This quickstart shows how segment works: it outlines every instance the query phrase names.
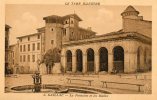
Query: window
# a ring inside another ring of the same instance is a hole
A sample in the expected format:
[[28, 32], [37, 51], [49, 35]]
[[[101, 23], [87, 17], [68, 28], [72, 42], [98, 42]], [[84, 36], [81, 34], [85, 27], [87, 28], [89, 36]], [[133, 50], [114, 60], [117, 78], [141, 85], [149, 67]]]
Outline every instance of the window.
[[30, 41], [30, 37], [28, 37], [28, 41]]
[[40, 39], [40, 35], [38, 35], [38, 39]]
[[32, 48], [33, 52], [35, 49], [35, 43], [33, 43]]
[[13, 60], [13, 66], [14, 64], [14, 58]]
[[35, 62], [35, 55], [32, 55], [32, 62]]
[[55, 41], [51, 40], [51, 44], [55, 43], [53, 42]]
[[30, 44], [28, 44], [28, 51], [30, 51]]
[[25, 52], [25, 48], [26, 49], [24, 44], [23, 47], [23, 52]]
[[22, 62], [22, 56], [20, 56], [20, 62]]
[[13, 58], [14, 56], [14, 51], [13, 53]]
[[68, 21], [65, 21], [65, 24], [68, 24]]
[[73, 21], [71, 21], [71, 24], [73, 24]]
[[23, 55], [23, 62], [25, 62], [26, 58], [25, 57], [27, 56]]
[[66, 29], [63, 29], [63, 36], [66, 36]]
[[37, 43], [37, 50], [40, 50], [40, 43]]
[[22, 52], [22, 45], [20, 45], [20, 52]]
[[29, 54], [27, 58], [28, 62], [30, 62], [30, 56]]
[[50, 30], [53, 31], [53, 28]]

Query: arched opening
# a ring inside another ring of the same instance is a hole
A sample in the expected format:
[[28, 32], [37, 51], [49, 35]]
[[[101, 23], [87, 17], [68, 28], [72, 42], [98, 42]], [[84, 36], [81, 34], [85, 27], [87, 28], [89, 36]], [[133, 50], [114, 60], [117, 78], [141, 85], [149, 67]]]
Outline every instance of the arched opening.
[[124, 49], [120, 46], [116, 46], [116, 48], [115, 46], [113, 50], [114, 56], [114, 64], [113, 62], [114, 65], [113, 70], [119, 73], [123, 73], [124, 71]]
[[72, 71], [72, 53], [69, 49], [66, 53], [67, 61], [67, 65], [66, 70], [68, 71]]
[[79, 49], [77, 50], [76, 51], [76, 61], [77, 65], [76, 63], [77, 67], [77, 71], [79, 72], [82, 72], [83, 66], [82, 51]]
[[94, 72], [94, 50], [90, 48], [87, 50], [87, 71], [90, 72]]
[[100, 71], [104, 71], [108, 72], [108, 52], [106, 48], [105, 47], [101, 47], [99, 50], [99, 57], [100, 61], [99, 59], [99, 65]]

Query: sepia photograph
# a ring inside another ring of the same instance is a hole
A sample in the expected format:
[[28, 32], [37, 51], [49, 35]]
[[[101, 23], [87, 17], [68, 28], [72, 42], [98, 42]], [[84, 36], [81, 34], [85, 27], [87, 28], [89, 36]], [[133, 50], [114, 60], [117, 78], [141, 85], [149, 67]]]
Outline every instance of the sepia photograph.
[[4, 81], [4, 93], [46, 93], [69, 94], [85, 95], [86, 94], [143, 94], [152, 95], [152, 6], [148, 5], [134, 5], [130, 4], [126, 5], [101, 5], [97, 2], [93, 3], [76, 3], [66, 2], [66, 5], [44, 4], [5, 4], [5, 48]]

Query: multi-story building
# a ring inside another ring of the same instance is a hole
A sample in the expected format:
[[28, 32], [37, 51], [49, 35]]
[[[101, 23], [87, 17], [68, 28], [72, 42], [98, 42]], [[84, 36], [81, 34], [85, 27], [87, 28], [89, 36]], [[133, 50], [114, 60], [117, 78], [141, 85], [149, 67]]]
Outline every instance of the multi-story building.
[[11, 52], [9, 48], [9, 40], [10, 28], [12, 28], [8, 25], [5, 25], [5, 74], [7, 74], [11, 73], [10, 61], [11, 59], [10, 58], [10, 54]]
[[[151, 69], [151, 47], [152, 37], [151, 39], [152, 31], [152, 22], [147, 20], [143, 20], [143, 16], [139, 16], [139, 11], [138, 11], [132, 6], [128, 6], [121, 14], [123, 23], [122, 28], [122, 29], [116, 32], [113, 32], [105, 34], [99, 36], [95, 36], [91, 38], [81, 40], [73, 41], [68, 41], [63, 43], [61, 63], [65, 70], [70, 68], [67, 68], [72, 66], [71, 71], [74, 73], [79, 72], [86, 73], [90, 72], [91, 73], [98, 73], [102, 71], [109, 72], [131, 73], [139, 71], [147, 71]], [[77, 34], [73, 34], [76, 35], [77, 37]]]
[[13, 70], [13, 74], [17, 74], [20, 73], [19, 62], [19, 57], [18, 59], [19, 55], [19, 50], [18, 52], [19, 48], [18, 50], [18, 44], [14, 44], [9, 46], [11, 52], [10, 53], [10, 59], [11, 57], [10, 62], [10, 66], [12, 70], [13, 68], [12, 72]]
[[41, 34], [39, 33], [34, 33], [36, 34], [32, 34], [23, 36], [17, 37], [19, 39], [18, 43], [19, 47], [18, 53], [19, 51], [19, 61], [20, 73], [32, 73], [36, 71], [37, 71], [38, 68], [37, 63], [38, 60], [41, 60]]
[[[87, 73], [87, 72], [98, 73], [102, 71], [110, 72], [115, 71], [117, 72], [128, 73], [140, 71], [145, 71], [151, 69], [151, 39], [152, 23], [151, 21], [143, 20], [143, 16], [139, 16], [139, 12], [133, 6], [129, 6], [121, 13], [123, 22], [122, 29], [116, 32], [113, 32], [97, 36], [96, 33], [89, 28], [86, 29], [79, 27], [79, 22], [83, 20], [76, 14], [71, 14], [64, 16], [59, 16], [55, 15], [44, 17], [45, 22], [45, 26], [36, 30], [39, 32], [35, 34], [18, 37], [19, 41], [19, 65], [23, 67], [26, 72], [34, 72], [37, 68], [37, 60], [43, 55], [44, 55], [47, 50], [55, 48], [59, 48], [61, 51], [61, 66], [63, 66], [65, 71], [70, 71], [74, 73], [78, 72]], [[29, 59], [32, 58], [32, 60]]]
[[[93, 37], [95, 34], [90, 28], [86, 29], [79, 27], [79, 21], [81, 21], [81, 19], [75, 14], [71, 14], [62, 17], [54, 15], [42, 18], [44, 19], [46, 24], [45, 27], [39, 28], [37, 29], [38, 33], [18, 37], [19, 41], [19, 66], [21, 66], [21, 69], [25, 69], [20, 73], [29, 73], [33, 72], [37, 70], [37, 61], [38, 59], [41, 60], [41, 57], [45, 54], [47, 50], [55, 48], [57, 48], [61, 50], [62, 46], [62, 43], [66, 41], [70, 41], [82, 39], [89, 38]], [[32, 61], [31, 59], [32, 57]]]

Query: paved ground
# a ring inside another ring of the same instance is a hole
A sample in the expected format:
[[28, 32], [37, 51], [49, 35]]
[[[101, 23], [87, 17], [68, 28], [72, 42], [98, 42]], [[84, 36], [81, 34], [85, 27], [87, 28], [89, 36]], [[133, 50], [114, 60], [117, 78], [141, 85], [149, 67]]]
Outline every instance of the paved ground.
[[[101, 81], [119, 82], [122, 82], [136, 84], [151, 84], [151, 73], [149, 72], [150, 73], [136, 74], [131, 74], [113, 75], [109, 74], [97, 75], [62, 75], [58, 75], [54, 74], [50, 75], [42, 75], [42, 84], [56, 84], [67, 85], [84, 86], [88, 87], [87, 82], [85, 81], [73, 80], [71, 84], [67, 83], [67, 79], [66, 78], [80, 79], [87, 80], [95, 80], [92, 82], [92, 86], [88, 86], [91, 87], [96, 88], [100, 88], [102, 89], [102, 85]], [[32, 75], [30, 74], [19, 74], [21, 75], [16, 75], [6, 76], [5, 81], [5, 89], [7, 93], [11, 87], [26, 85], [32, 85], [33, 83]], [[142, 91], [140, 92], [138, 92], [138, 87], [134, 85], [118, 84], [114, 84], [110, 83], [109, 85], [108, 83], [108, 88], [103, 88], [104, 89], [111, 92], [115, 94], [139, 94], [144, 93], [143, 90], [143, 86], [141, 89]]]

